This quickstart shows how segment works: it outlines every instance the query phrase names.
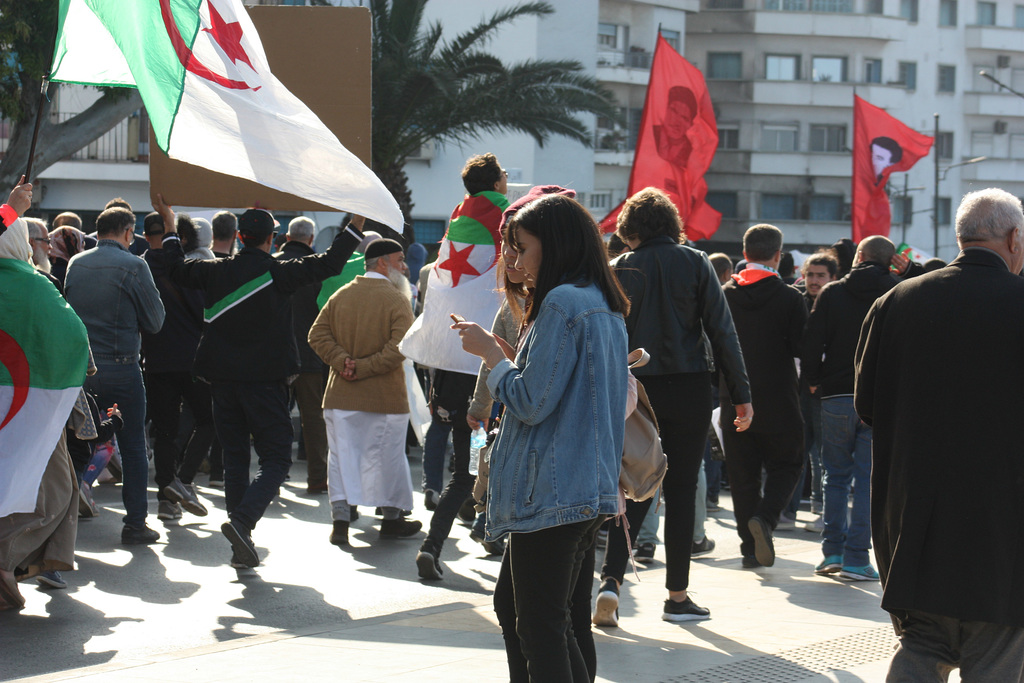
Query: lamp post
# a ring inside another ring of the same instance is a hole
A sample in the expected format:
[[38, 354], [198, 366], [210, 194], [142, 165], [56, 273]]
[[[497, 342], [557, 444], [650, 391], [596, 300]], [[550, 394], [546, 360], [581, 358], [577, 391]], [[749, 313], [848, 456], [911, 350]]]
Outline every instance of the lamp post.
[[933, 218], [934, 242], [933, 256], [938, 257], [939, 241], [939, 158], [940, 151], [938, 147], [939, 135], [939, 113], [934, 113], [934, 138], [936, 142], [935, 146], [934, 169], [934, 181], [933, 210], [932, 214]]

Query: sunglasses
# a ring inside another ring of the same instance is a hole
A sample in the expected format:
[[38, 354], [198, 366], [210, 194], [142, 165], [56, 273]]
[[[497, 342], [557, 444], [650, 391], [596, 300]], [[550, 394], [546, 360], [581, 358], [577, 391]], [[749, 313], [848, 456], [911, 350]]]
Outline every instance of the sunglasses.
[[37, 241], [46, 243], [47, 244], [51, 244], [51, 239], [47, 237], [43, 237], [45, 238], [30, 238], [34, 241]]

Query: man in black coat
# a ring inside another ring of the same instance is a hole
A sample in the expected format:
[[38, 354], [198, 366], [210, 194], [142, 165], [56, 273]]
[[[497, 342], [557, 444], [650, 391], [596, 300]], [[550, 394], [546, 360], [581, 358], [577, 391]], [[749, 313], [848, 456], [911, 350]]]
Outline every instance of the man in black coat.
[[[896, 248], [886, 237], [875, 235], [866, 238], [858, 245], [852, 270], [839, 281], [826, 285], [817, 297], [807, 323], [801, 366], [810, 391], [821, 399], [822, 445], [821, 454], [824, 467], [824, 504], [823, 561], [815, 567], [815, 573], [822, 575], [837, 574], [848, 580], [874, 581], [879, 577], [870, 562], [870, 510], [871, 428], [860, 419], [853, 407], [854, 375], [854, 354], [864, 318], [874, 301], [897, 284], [888, 267]], [[849, 515], [849, 495], [855, 479], [853, 514]]]
[[[721, 421], [728, 472], [744, 567], [773, 566], [775, 557], [772, 535], [782, 510], [788, 504], [802, 471], [803, 457], [803, 429], [794, 359], [799, 356], [801, 338], [807, 317], [807, 310], [800, 292], [782, 281], [777, 272], [781, 254], [783, 234], [776, 226], [761, 224], [749, 228], [743, 238], [744, 257], [749, 264], [722, 288], [732, 315], [750, 382], [754, 413], [753, 421], [746, 431], [738, 432], [728, 428], [737, 416], [728, 391], [721, 391]], [[766, 471], [762, 495], [761, 469]]]
[[963, 680], [1018, 681], [1024, 678], [1024, 462], [1021, 451], [1021, 416], [1024, 412], [1024, 282], [1018, 275], [1024, 263], [1024, 216], [1019, 199], [1002, 190], [988, 189], [966, 195], [955, 217], [961, 254], [949, 266], [902, 283], [873, 304], [865, 320], [856, 352], [855, 407], [874, 434], [871, 512], [873, 539], [883, 587], [882, 607], [891, 613], [901, 644], [891, 663], [889, 680], [939, 681], [959, 665]]

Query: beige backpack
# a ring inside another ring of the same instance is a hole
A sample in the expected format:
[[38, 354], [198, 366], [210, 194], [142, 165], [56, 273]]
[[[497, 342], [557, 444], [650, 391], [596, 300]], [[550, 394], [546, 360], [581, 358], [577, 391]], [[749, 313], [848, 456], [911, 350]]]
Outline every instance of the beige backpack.
[[[619, 484], [626, 498], [639, 502], [649, 499], [658, 491], [667, 471], [667, 459], [662, 448], [656, 417], [641, 382], [637, 380], [638, 403], [636, 408], [625, 421], [625, 434]], [[637, 349], [629, 354], [628, 361], [630, 369], [641, 367], [649, 361], [649, 354], [643, 349]]]

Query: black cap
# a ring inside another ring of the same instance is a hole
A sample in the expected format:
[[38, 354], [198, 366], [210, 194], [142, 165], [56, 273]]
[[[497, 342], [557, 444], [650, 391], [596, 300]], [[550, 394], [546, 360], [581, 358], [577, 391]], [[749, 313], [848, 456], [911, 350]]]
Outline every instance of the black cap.
[[165, 227], [163, 217], [157, 212], [151, 212], [144, 217], [143, 234], [147, 236], [151, 236], [163, 234], [165, 231]]
[[238, 220], [238, 232], [248, 237], [259, 238], [265, 238], [275, 232], [275, 221], [271, 213], [263, 209], [247, 209]]
[[374, 240], [368, 244], [364, 253], [364, 258], [367, 260], [403, 251], [402, 245], [395, 240], [384, 238]]

